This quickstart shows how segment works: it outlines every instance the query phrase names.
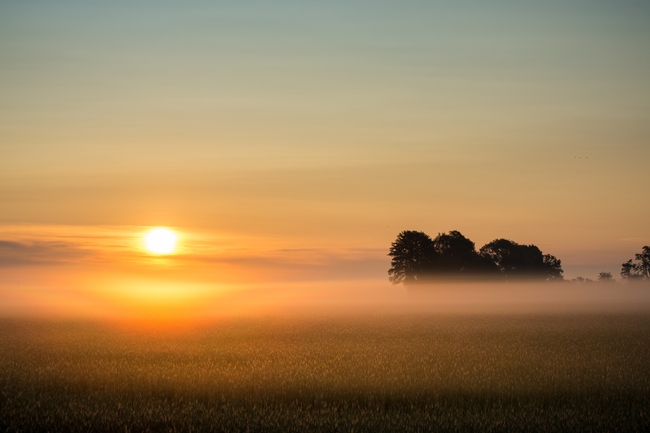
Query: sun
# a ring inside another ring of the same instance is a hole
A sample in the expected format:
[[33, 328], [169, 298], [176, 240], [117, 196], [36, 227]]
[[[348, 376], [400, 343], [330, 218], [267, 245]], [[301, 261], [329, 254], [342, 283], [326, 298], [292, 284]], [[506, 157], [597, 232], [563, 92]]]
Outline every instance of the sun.
[[171, 253], [176, 249], [177, 235], [172, 230], [162, 227], [151, 229], [146, 235], [144, 241], [147, 250], [152, 253], [162, 255]]

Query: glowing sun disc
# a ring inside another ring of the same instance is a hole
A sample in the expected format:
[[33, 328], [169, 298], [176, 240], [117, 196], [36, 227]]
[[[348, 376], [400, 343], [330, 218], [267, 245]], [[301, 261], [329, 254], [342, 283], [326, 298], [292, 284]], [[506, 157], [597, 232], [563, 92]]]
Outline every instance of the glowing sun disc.
[[145, 245], [147, 250], [155, 254], [168, 254], [174, 251], [176, 247], [177, 235], [172, 231], [166, 228], [154, 228], [145, 235]]

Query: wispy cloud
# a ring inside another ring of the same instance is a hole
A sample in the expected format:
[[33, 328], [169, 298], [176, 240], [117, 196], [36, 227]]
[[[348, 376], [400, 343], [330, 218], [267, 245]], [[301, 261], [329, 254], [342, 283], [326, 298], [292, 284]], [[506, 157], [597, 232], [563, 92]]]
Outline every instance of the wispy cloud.
[[5, 240], [0, 240], [0, 267], [15, 266], [44, 265], [51, 265], [72, 262], [88, 256], [88, 253], [74, 244], [58, 241], [39, 241], [21, 242]]

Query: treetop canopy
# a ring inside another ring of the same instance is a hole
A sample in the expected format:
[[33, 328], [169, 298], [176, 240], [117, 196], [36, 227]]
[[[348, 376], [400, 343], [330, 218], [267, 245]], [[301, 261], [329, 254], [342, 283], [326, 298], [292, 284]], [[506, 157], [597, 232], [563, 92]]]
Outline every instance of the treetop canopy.
[[392, 257], [391, 266], [388, 272], [390, 281], [394, 284], [410, 284], [438, 279], [478, 279], [482, 278], [516, 280], [562, 280], [563, 271], [560, 260], [549, 254], [544, 254], [537, 246], [519, 244], [507, 239], [497, 239], [485, 245], [477, 252], [474, 243], [456, 230], [445, 233], [440, 233], [433, 239], [423, 232], [407, 230], [400, 232], [391, 247], [388, 255]]

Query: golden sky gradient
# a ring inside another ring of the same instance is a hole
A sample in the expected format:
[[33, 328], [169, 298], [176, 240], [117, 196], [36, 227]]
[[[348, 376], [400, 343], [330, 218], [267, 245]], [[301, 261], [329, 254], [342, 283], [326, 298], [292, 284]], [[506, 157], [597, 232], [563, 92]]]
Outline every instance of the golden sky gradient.
[[[599, 271], [619, 272], [621, 263], [650, 243], [649, 161], [650, 155], [650, 5], [629, 0], [527, 3], [504, 1], [421, 2], [417, 1], [247, 2], [17, 2], [0, 4], [0, 246], [1, 302], [9, 306], [14, 296], [76, 300], [84, 296], [101, 308], [106, 280], [127, 293], [139, 293], [130, 287], [187, 285], [192, 293], [286, 282], [371, 281], [386, 285], [389, 244], [402, 229], [422, 230], [432, 235], [457, 229], [480, 246], [501, 236], [537, 246], [562, 260], [566, 277], [595, 277]], [[173, 227], [181, 237], [177, 254], [166, 259], [149, 257], [141, 248], [142, 233], [154, 226]]]

